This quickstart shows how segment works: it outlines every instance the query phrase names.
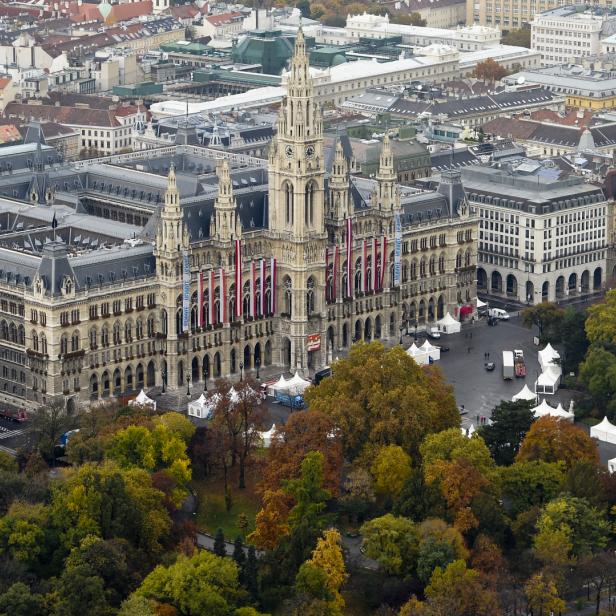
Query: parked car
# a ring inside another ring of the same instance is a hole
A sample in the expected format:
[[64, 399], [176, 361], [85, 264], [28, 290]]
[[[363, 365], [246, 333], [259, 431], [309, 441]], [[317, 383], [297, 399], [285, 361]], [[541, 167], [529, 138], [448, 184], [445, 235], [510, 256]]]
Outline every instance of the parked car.
[[506, 310], [495, 308], [490, 308], [489, 311], [489, 316], [499, 320], [509, 320], [510, 316]]
[[437, 327], [431, 327], [428, 331], [428, 336], [431, 338], [436, 339], [440, 339], [441, 335]]
[[449, 350], [451, 349], [447, 346], [439, 346], [440, 350], [442, 353], [451, 351]]
[[494, 371], [495, 369], [495, 363], [493, 362], [487, 362], [486, 364], [485, 362], [485, 367], [486, 371]]

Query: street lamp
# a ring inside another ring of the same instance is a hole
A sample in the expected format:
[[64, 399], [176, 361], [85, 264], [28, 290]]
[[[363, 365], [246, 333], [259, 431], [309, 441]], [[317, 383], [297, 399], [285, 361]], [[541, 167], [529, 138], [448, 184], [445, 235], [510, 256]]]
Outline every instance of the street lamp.
[[418, 321], [419, 320], [415, 319], [414, 330], [414, 337], [415, 343], [417, 340], [417, 335]]
[[187, 375], [186, 379], [187, 385], [187, 396], [190, 396], [190, 382], [191, 378], [190, 375]]
[[243, 380], [243, 373], [244, 363], [240, 361], [239, 365], [240, 371], [240, 382], [244, 381]]
[[260, 358], [256, 357], [255, 359], [256, 375], [256, 379], [259, 380], [259, 373], [260, 363]]
[[403, 337], [404, 326], [401, 324], [399, 328], [400, 332], [400, 344], [402, 347], [403, 343]]
[[165, 370], [163, 368], [162, 375], [162, 393], [165, 393], [166, 389], [166, 384], [167, 374]]
[[204, 364], [203, 367], [203, 373], [204, 387], [204, 391], [207, 391], [207, 383], [208, 373], [208, 369], [207, 365]]

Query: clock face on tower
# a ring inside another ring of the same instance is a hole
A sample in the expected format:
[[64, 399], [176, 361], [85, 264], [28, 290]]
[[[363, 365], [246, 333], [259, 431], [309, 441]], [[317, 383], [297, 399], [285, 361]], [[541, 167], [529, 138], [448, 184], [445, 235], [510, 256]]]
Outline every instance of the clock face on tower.
[[311, 145], [306, 147], [305, 152], [306, 158], [310, 159], [313, 158], [313, 157], [315, 153], [315, 148]]
[[292, 158], [293, 156], [293, 148], [291, 145], [287, 145], [285, 149], [285, 154], [287, 158]]

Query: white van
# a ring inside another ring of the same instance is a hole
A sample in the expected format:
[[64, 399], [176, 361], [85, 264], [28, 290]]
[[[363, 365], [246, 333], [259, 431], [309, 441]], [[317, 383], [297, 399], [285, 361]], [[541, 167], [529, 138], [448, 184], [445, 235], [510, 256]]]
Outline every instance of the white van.
[[489, 311], [489, 316], [500, 320], [509, 320], [510, 316], [505, 310], [496, 308], [490, 308]]
[[428, 330], [428, 336], [431, 338], [436, 339], [440, 339], [441, 335], [441, 334], [436, 326], [432, 327]]

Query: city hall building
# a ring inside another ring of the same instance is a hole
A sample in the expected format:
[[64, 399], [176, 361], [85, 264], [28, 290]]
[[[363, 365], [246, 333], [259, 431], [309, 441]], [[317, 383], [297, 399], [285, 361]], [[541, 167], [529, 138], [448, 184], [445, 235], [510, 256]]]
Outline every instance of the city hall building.
[[164, 384], [168, 388], [272, 365], [307, 375], [328, 363], [357, 340], [393, 339], [450, 313], [458, 318], [470, 313], [475, 295], [477, 221], [466, 200], [458, 171], [444, 172], [436, 192], [397, 186], [389, 137], [385, 136], [375, 178], [351, 177], [351, 163], [341, 143], [325, 150], [320, 106], [315, 101], [303, 36], [300, 30], [287, 80], [287, 91], [267, 160], [177, 142], [172, 146], [68, 164], [46, 159], [43, 147], [28, 150], [24, 164], [5, 173], [1, 154], [0, 158], [0, 403], [36, 407], [52, 397], [63, 397], [69, 407]]

